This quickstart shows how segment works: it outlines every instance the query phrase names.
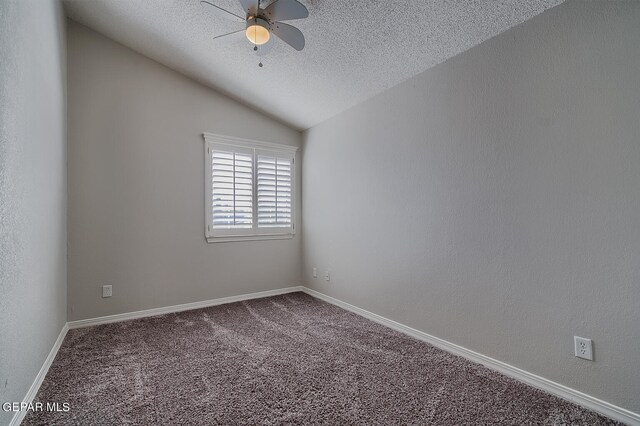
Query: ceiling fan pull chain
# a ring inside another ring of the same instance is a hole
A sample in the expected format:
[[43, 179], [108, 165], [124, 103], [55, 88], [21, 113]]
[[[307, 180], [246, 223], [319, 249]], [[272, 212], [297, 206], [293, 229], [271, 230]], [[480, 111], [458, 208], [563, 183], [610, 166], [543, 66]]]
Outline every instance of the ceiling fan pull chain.
[[[259, 68], [262, 68], [263, 66], [263, 64], [261, 60], [261, 54], [260, 56], [259, 65], [258, 63]], [[260, 0], [258, 0], [258, 13], [260, 10]], [[257, 51], [258, 49], [257, 45], [254, 46], [254, 51]], [[256, 30], [257, 32], [257, 29]]]

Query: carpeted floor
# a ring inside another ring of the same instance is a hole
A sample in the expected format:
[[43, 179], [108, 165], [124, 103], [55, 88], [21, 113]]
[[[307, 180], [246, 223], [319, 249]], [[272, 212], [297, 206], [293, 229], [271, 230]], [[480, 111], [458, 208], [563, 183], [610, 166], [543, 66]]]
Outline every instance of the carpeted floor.
[[23, 425], [278, 425], [282, 424], [377, 425], [601, 425], [617, 423], [497, 373], [302, 293], [285, 295], [154, 317], [69, 331], [67, 336], [37, 396], [36, 401], [70, 403], [69, 412], [29, 412]]

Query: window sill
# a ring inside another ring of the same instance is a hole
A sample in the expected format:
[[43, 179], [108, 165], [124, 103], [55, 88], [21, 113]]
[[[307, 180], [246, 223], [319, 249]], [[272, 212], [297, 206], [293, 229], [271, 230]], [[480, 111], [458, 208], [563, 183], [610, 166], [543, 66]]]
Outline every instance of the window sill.
[[291, 233], [286, 234], [276, 234], [254, 235], [236, 235], [210, 236], [206, 236], [207, 243], [216, 243], [231, 242], [250, 241], [273, 240], [281, 240], [292, 239], [295, 234]]

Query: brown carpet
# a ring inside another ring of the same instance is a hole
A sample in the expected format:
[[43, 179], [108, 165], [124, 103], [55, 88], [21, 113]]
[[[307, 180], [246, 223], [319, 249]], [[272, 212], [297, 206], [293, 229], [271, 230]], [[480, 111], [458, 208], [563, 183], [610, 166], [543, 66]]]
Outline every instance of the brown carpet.
[[618, 423], [441, 350], [302, 293], [285, 295], [148, 318], [69, 331], [67, 336], [37, 396], [36, 401], [70, 403], [70, 412], [29, 412], [23, 425], [279, 425], [283, 424], [376, 425], [610, 425]]

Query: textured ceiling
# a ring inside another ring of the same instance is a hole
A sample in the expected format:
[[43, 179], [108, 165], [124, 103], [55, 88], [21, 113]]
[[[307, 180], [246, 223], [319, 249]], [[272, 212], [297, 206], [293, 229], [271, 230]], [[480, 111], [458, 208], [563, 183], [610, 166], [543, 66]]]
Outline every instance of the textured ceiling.
[[[306, 48], [299, 53], [279, 40], [262, 60], [264, 67], [258, 68], [259, 59], [242, 33], [212, 41], [214, 36], [242, 28], [243, 24], [224, 20], [210, 14], [195, 0], [64, 0], [65, 8], [69, 17], [147, 56], [299, 129], [306, 129], [334, 115], [558, 4], [564, 0], [418, 0], [376, 1], [300, 0], [309, 8], [310, 18], [286, 22], [301, 29], [306, 36]], [[238, 14], [242, 14], [239, 0], [208, 0]]]

